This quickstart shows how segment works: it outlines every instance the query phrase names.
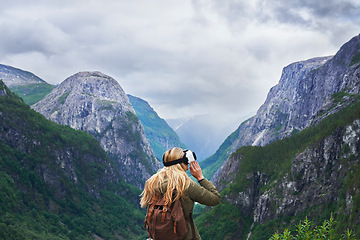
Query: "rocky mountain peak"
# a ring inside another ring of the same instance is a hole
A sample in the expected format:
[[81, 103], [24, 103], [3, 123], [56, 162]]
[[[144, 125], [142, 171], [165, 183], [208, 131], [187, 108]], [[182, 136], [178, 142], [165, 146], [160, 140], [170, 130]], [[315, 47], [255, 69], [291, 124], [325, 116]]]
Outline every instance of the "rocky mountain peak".
[[32, 106], [32, 108], [41, 113], [46, 117], [54, 121], [63, 125], [68, 125], [72, 128], [85, 131], [91, 134], [98, 139], [102, 148], [106, 151], [110, 158], [116, 161], [120, 171], [125, 180], [139, 187], [143, 187], [146, 179], [161, 166], [144, 135], [144, 130], [126, 94], [117, 81], [109, 76], [99, 72], [81, 72], [71, 76], [64, 81], [42, 100]]
[[359, 78], [356, 73], [357, 72], [358, 64], [351, 66], [352, 59], [359, 53], [360, 47], [360, 35], [355, 37], [342, 46], [335, 56], [329, 57], [316, 58], [291, 64], [284, 68], [279, 84], [271, 89], [265, 102], [259, 109], [257, 113], [252, 119], [251, 124], [247, 131], [241, 131], [241, 135], [250, 132], [246, 137], [247, 141], [237, 144], [237, 148], [241, 145], [265, 145], [274, 140], [291, 135], [295, 131], [300, 131], [310, 125], [312, 120], [330, 99], [332, 95], [340, 91], [350, 91], [354, 93], [359, 93], [353, 88], [348, 88], [352, 84], [357, 85]]
[[[241, 146], [253, 145], [254, 146], [258, 145], [263, 146], [276, 139], [288, 136], [295, 130], [302, 129], [306, 124], [303, 119], [309, 117], [308, 115], [298, 112], [302, 109], [296, 109], [301, 101], [304, 101], [303, 96], [304, 92], [303, 79], [307, 77], [311, 72], [323, 66], [332, 57], [321, 57], [293, 63], [285, 67], [282, 72], [282, 75], [278, 84], [270, 89], [265, 103], [258, 109], [257, 114], [239, 127], [239, 137], [234, 143], [231, 150], [234, 151]], [[306, 107], [312, 107], [310, 105]]]
[[[226, 156], [228, 156], [237, 149], [243, 146], [263, 146], [275, 140], [290, 136], [294, 133], [298, 132], [314, 124], [320, 116], [325, 116], [334, 113], [344, 106], [343, 99], [335, 101], [333, 95], [340, 92], [347, 96], [360, 93], [360, 35], [353, 38], [342, 46], [338, 52], [332, 57], [327, 57], [315, 58], [304, 61], [293, 63], [284, 68], [279, 83], [269, 91], [266, 101], [259, 109], [256, 115], [241, 124], [237, 130], [232, 135], [231, 141], [226, 141], [229, 146], [222, 148], [227, 150]], [[215, 174], [217, 178], [221, 170]], [[228, 158], [222, 160], [227, 162]], [[228, 175], [225, 171], [223, 174]]]
[[100, 72], [95, 71], [93, 72], [80, 72], [68, 78], [62, 83], [62, 87], [69, 89], [74, 92], [80, 92], [84, 94], [89, 94], [100, 99], [108, 99], [113, 101], [117, 100], [118, 101], [124, 101], [124, 96], [126, 99], [126, 95], [124, 91], [116, 80]]
[[5, 65], [0, 64], [0, 79], [2, 79], [9, 88], [13, 87], [14, 86], [25, 85], [33, 83], [44, 83], [44, 81], [35, 75], [29, 72], [21, 70], [20, 69]]

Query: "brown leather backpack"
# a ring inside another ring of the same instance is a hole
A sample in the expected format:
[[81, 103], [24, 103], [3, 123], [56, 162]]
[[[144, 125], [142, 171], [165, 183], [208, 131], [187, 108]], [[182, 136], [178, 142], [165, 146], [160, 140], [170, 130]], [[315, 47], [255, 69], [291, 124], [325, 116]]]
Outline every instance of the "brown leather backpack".
[[144, 228], [146, 227], [149, 234], [149, 238], [156, 240], [176, 240], [180, 239], [185, 236], [188, 231], [187, 227], [187, 223], [184, 217], [183, 211], [180, 200], [173, 201], [171, 206], [165, 205], [164, 198], [160, 194], [156, 194], [152, 199], [152, 203], [148, 206], [147, 210], [147, 214], [145, 218], [144, 224]]

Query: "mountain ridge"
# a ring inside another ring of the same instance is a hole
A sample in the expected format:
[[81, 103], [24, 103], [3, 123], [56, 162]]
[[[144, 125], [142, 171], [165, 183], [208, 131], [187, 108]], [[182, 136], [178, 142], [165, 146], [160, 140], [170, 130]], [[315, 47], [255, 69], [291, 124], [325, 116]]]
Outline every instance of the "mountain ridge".
[[22, 70], [18, 68], [0, 64], [0, 79], [2, 79], [6, 85], [10, 88], [12, 92], [16, 93], [29, 105], [31, 105], [42, 99], [45, 95], [49, 93], [55, 86], [48, 83], [39, 77], [32, 73], [28, 71]]
[[[359, 224], [360, 220], [358, 209], [360, 184], [359, 180], [360, 132], [360, 96], [356, 95], [353, 102], [335, 113], [328, 116], [318, 123], [292, 136], [274, 141], [264, 146], [244, 146], [238, 149], [222, 167], [223, 174], [214, 182], [221, 194], [224, 203], [204, 213], [195, 220], [202, 236], [215, 239], [245, 239], [268, 240], [278, 229], [289, 228], [295, 232], [294, 223], [307, 218], [319, 224], [332, 215], [338, 223], [337, 233], [342, 232], [349, 228], [358, 236], [360, 232]], [[214, 232], [208, 229], [221, 229], [221, 226], [229, 226], [227, 231]], [[229, 212], [230, 217], [224, 219], [220, 216], [225, 212]]]
[[70, 127], [88, 132], [95, 137], [111, 159], [115, 160], [122, 175], [126, 181], [142, 188], [146, 180], [160, 167], [160, 163], [156, 158], [144, 134], [144, 130], [139, 120], [124, 91], [116, 80], [100, 72], [81, 72], [71, 76], [65, 80], [43, 99], [31, 107], [49, 119], [63, 125], [69, 125]]
[[36, 83], [46, 83], [44, 80], [32, 73], [28, 71], [21, 70], [21, 69], [6, 65], [0, 64], [0, 78], [4, 81], [8, 88], [10, 88], [15, 85], [17, 86], [22, 85], [24, 85]]
[[145, 238], [145, 232], [140, 228], [145, 214], [140, 208], [138, 202], [139, 189], [124, 182], [114, 162], [108, 158], [96, 139], [87, 133], [54, 123], [33, 110], [11, 91], [0, 81], [0, 209], [0, 239], [7, 239], [110, 239], [115, 238], [134, 239]]
[[129, 100], [141, 122], [144, 128], [145, 134], [157, 158], [161, 160], [164, 152], [174, 147], [178, 147], [186, 149], [186, 146], [181, 142], [179, 137], [173, 129], [169, 126], [165, 120], [159, 117], [155, 110], [151, 107], [149, 103], [142, 99], [128, 94]]
[[[358, 235], [360, 219], [358, 208], [360, 200], [359, 166], [360, 146], [359, 140], [360, 124], [360, 34], [343, 45], [335, 55], [322, 63], [308, 67], [304, 63], [315, 63], [316, 59], [293, 63], [285, 67], [279, 83], [271, 89], [265, 102], [259, 109], [256, 115], [241, 124], [225, 141], [213, 157], [204, 161], [205, 171], [215, 166], [219, 168], [212, 179], [222, 195], [223, 205], [217, 206], [196, 218], [200, 232], [204, 237], [222, 239], [269, 239], [277, 229], [293, 227], [293, 223], [308, 217], [320, 224], [333, 213], [340, 225], [336, 231], [343, 231], [347, 227], [352, 228]], [[228, 231], [213, 231], [208, 229], [221, 229], [226, 225]], [[221, 217], [224, 212], [229, 213], [230, 217], [226, 218]]]
[[[284, 68], [279, 83], [270, 89], [264, 104], [259, 109], [256, 115], [241, 124], [231, 135], [231, 141], [227, 140], [221, 148], [226, 150], [222, 153], [216, 155], [223, 155], [222, 159], [214, 159], [214, 156], [207, 159], [205, 165], [211, 168], [215, 165], [222, 165], [216, 161], [223, 163], [237, 148], [243, 146], [254, 145], [263, 146], [277, 139], [281, 139], [302, 130], [311, 125], [318, 112], [327, 112], [326, 107], [331, 107], [331, 95], [343, 90], [350, 95], [360, 91], [357, 82], [358, 67], [356, 68], [358, 62], [354, 61], [360, 53], [360, 35], [354, 37], [342, 46], [336, 54], [332, 57], [315, 58], [290, 64]], [[211, 176], [218, 170], [213, 168], [209, 173]], [[334, 108], [333, 111], [339, 108]], [[218, 173], [214, 176], [215, 179]]]

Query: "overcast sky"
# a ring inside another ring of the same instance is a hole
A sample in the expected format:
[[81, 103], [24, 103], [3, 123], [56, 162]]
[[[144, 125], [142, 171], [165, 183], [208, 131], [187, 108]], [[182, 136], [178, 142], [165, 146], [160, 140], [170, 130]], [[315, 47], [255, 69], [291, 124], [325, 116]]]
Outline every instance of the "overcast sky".
[[256, 111], [264, 101], [270, 88], [278, 83], [283, 67], [293, 62], [320, 56], [334, 55], [341, 45], [360, 33], [360, 0], [192, 0], [37, 0], [0, 0], [0, 63], [30, 71], [52, 84], [59, 84], [68, 77], [80, 71], [100, 71], [116, 79], [127, 93], [144, 99], [149, 102], [162, 118], [168, 119], [203, 114], [216, 113], [220, 116], [247, 115]]

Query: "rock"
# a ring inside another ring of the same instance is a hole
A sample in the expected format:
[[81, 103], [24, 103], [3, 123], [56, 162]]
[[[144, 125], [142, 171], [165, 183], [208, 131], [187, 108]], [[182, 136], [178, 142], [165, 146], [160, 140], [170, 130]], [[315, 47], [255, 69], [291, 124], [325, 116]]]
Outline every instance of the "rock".
[[[221, 146], [222, 149], [227, 149], [225, 155], [229, 156], [237, 149], [243, 146], [264, 146], [278, 139], [282, 139], [315, 124], [325, 117], [338, 111], [354, 101], [351, 95], [360, 93], [360, 62], [353, 59], [360, 54], [360, 34], [342, 46], [335, 56], [329, 57], [314, 58], [309, 60], [293, 63], [284, 68], [279, 83], [269, 91], [266, 101], [259, 109], [256, 115], [241, 124], [231, 137], [236, 136], [236, 138], [223, 143], [229, 146]], [[220, 178], [227, 175], [226, 171], [219, 170], [213, 175]], [[334, 94], [338, 94], [343, 92], [344, 98], [340, 99], [334, 98]], [[230, 159], [225, 159], [224, 162], [231, 161]]]
[[3, 80], [8, 87], [11, 88], [14, 86], [18, 86], [31, 84], [38, 83], [46, 83], [42, 79], [31, 73], [20, 69], [5, 65], [0, 64], [0, 79]]
[[110, 77], [99, 72], [80, 72], [68, 78], [64, 81], [42, 100], [31, 107], [49, 119], [63, 125], [68, 125], [72, 128], [88, 132], [95, 137], [111, 159], [115, 160], [121, 174], [125, 181], [142, 188], [145, 182], [160, 166], [160, 162], [156, 159], [152, 150], [144, 135], [144, 130], [138, 118], [125, 93], [117, 81]]

